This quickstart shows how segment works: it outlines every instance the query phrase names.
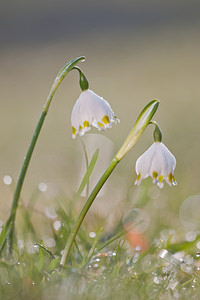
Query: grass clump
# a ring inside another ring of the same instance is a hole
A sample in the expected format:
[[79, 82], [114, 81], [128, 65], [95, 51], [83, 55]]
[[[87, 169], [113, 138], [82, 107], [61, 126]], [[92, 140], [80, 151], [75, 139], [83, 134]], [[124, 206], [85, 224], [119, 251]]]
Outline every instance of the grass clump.
[[[91, 231], [96, 225], [85, 222], [78, 234], [70, 255], [68, 263], [64, 267], [60, 267], [60, 261], [65, 242], [74, 221], [74, 212], [70, 210], [70, 201], [63, 208], [63, 199], [57, 206], [56, 212], [53, 218], [49, 215], [43, 215], [39, 228], [34, 221], [41, 217], [41, 211], [37, 211], [34, 207], [29, 205], [25, 208], [21, 207], [19, 214], [13, 245], [13, 251], [9, 253], [9, 248], [5, 247], [1, 257], [0, 266], [0, 291], [2, 299], [43, 299], [47, 300], [54, 299], [170, 299], [198, 299], [200, 292], [200, 254], [198, 250], [200, 235], [196, 234], [192, 241], [180, 240], [179, 228], [175, 229], [167, 227], [156, 230], [152, 233], [148, 229], [137, 235], [140, 239], [131, 240], [128, 234], [132, 234], [134, 229], [143, 228], [141, 217], [132, 223], [131, 230], [125, 232], [123, 224], [124, 219], [116, 219], [116, 227], [108, 232], [102, 228], [106, 226], [106, 221], [99, 220], [104, 226]], [[147, 204], [141, 196], [141, 201], [136, 204], [140, 213]], [[146, 248], [142, 250], [141, 241], [144, 237], [151, 241]], [[41, 226], [45, 227], [46, 232], [42, 241], [40, 230]], [[127, 210], [127, 201], [124, 201], [122, 209]], [[24, 222], [19, 222], [22, 215]]]

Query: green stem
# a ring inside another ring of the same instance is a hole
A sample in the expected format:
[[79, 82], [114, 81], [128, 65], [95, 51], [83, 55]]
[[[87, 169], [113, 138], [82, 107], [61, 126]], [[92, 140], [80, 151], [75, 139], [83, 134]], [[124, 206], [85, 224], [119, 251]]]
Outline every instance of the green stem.
[[[80, 138], [81, 144], [83, 149], [86, 163], [86, 171], [88, 168], [89, 164], [87, 152], [86, 147], [81, 137]], [[88, 182], [86, 186], [86, 198], [88, 198], [89, 192], [89, 179]]]
[[94, 188], [86, 202], [79, 215], [73, 227], [69, 236], [63, 252], [63, 254], [61, 258], [61, 263], [60, 261], [61, 266], [64, 266], [69, 256], [70, 251], [74, 241], [77, 233], [88, 211], [96, 197], [98, 193], [112, 172], [118, 163], [120, 161], [115, 158], [114, 158], [102, 176], [99, 181]]
[[12, 233], [14, 229], [16, 213], [18, 205], [20, 195], [22, 187], [26, 174], [36, 143], [40, 132], [44, 121], [47, 114], [54, 95], [57, 89], [65, 77], [72, 69], [77, 63], [85, 60], [85, 57], [82, 56], [71, 61], [64, 66], [58, 74], [55, 79], [49, 94], [48, 96], [38, 123], [37, 125], [30, 144], [27, 153], [25, 157], [19, 177], [17, 183], [13, 198], [12, 205], [9, 218], [8, 219], [5, 226], [6, 226], [7, 230], [5, 237], [2, 242], [0, 246], [0, 254], [6, 243], [6, 240], [12, 240], [12, 235]]
[[102, 245], [99, 247], [98, 246], [98, 251], [100, 251], [104, 248], [106, 247], [111, 243], [120, 238], [126, 234], [126, 231], [122, 231], [118, 233], [112, 237]]

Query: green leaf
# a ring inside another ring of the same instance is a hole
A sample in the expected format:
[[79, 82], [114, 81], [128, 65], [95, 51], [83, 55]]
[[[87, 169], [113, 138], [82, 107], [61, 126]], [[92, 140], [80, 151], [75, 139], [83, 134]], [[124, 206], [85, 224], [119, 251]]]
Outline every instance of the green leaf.
[[86, 185], [89, 181], [91, 175], [96, 164], [98, 157], [99, 153], [99, 149], [97, 149], [94, 154], [87, 169], [87, 170], [81, 183], [76, 194], [76, 197], [79, 197], [83, 191]]

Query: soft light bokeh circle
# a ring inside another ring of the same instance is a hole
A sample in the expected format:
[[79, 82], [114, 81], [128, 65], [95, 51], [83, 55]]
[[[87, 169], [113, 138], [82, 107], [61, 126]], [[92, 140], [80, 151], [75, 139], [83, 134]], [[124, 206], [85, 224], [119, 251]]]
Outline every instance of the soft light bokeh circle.
[[200, 230], [200, 217], [199, 219], [200, 213], [200, 195], [194, 195], [185, 199], [182, 203], [180, 207], [179, 213], [179, 217], [181, 222], [186, 229], [191, 230]]
[[148, 229], [150, 222], [150, 217], [148, 213], [146, 211], [139, 208], [136, 208], [129, 210], [125, 215], [122, 220], [123, 226], [126, 231], [133, 229], [139, 234], [143, 233], [144, 232]]

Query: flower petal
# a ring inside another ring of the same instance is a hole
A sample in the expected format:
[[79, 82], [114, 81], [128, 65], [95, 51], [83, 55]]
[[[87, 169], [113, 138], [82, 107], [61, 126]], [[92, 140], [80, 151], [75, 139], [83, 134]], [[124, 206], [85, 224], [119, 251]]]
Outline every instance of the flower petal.
[[136, 162], [136, 166], [135, 168], [138, 176], [135, 183], [140, 185], [141, 180], [146, 177], [151, 176], [153, 180], [153, 183], [157, 183], [157, 185], [162, 189], [164, 185], [163, 180], [165, 180], [170, 186], [175, 185], [177, 184], [175, 179], [174, 176], [174, 172], [176, 165], [176, 160], [174, 156], [173, 155], [163, 143], [159, 142], [154, 142], [150, 148], [142, 155], [140, 156]]
[[142, 155], [137, 159], [135, 169], [138, 176], [139, 172], [141, 175], [141, 179], [145, 178], [149, 176], [153, 159], [156, 153], [155, 145], [153, 143], [152, 146]]
[[76, 138], [77, 132], [81, 135], [90, 130], [91, 126], [92, 125], [100, 130], [104, 130], [111, 127], [111, 122], [119, 123], [119, 121], [114, 114], [108, 102], [90, 90], [88, 89], [83, 91], [76, 102], [72, 111], [71, 119], [72, 129], [73, 127], [72, 137]]

